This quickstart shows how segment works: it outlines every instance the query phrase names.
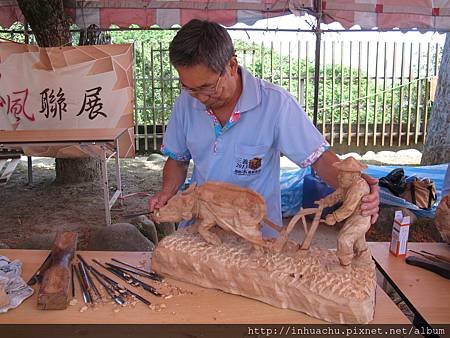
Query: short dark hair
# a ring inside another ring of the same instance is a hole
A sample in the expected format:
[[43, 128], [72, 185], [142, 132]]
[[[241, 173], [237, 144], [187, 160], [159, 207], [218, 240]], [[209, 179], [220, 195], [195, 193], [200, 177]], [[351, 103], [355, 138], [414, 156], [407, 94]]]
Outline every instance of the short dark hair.
[[181, 66], [185, 67], [194, 66], [199, 64], [203, 64], [217, 73], [223, 73], [227, 63], [235, 53], [234, 47], [230, 36], [225, 28], [216, 23], [203, 20], [193, 19], [183, 26], [178, 32], [170, 44], [169, 49], [169, 55], [171, 63], [176, 67]]

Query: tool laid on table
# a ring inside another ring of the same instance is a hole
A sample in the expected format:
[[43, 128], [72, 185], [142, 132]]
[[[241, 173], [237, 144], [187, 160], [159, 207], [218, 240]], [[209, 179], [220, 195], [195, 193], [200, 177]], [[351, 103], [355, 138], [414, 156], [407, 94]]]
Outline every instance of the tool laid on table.
[[158, 281], [162, 281], [165, 279], [154, 271], [147, 271], [145, 270], [130, 264], [124, 261], [119, 260], [115, 258], [111, 258], [112, 261], [116, 262], [134, 269], [138, 271], [142, 272], [151, 276], [150, 278], [151, 278]]
[[93, 263], [94, 262], [103, 268], [112, 273], [124, 281], [128, 284], [132, 284], [131, 285], [136, 287], [140, 286], [145, 290], [154, 295], [160, 297], [162, 296], [154, 287], [144, 282], [124, 271], [123, 270], [104, 265], [95, 259], [92, 259]]
[[421, 250], [421, 252], [435, 257], [436, 258], [441, 260], [445, 262], [450, 264], [450, 258], [446, 257], [445, 256], [431, 253], [424, 250]]
[[435, 257], [428, 254], [422, 253], [424, 252], [420, 252], [410, 249], [408, 251], [412, 252], [421, 256], [435, 262], [439, 263], [443, 262], [443, 261]]
[[27, 283], [30, 286], [32, 286], [41, 282], [42, 280], [44, 271], [50, 266], [51, 262], [51, 251], [38, 269], [33, 275]]
[[[420, 267], [436, 273], [440, 275], [445, 278], [450, 279], [450, 264], [441, 261], [441, 262], [435, 260], [431, 260], [428, 258], [424, 258], [413, 256], [408, 256], [405, 260], [407, 264]], [[426, 257], [425, 255], [422, 256]]]
[[138, 294], [134, 292], [123, 286], [121, 286], [116, 282], [108, 277], [101, 273], [93, 267], [91, 265], [91, 270], [96, 274], [102, 278], [103, 278], [105, 282], [109, 283], [112, 289], [126, 296], [131, 295], [135, 297], [142, 302], [147, 305], [151, 305], [151, 302], [146, 299]]
[[75, 274], [79, 283], [82, 296], [85, 304], [93, 304], [93, 300], [90, 297], [86, 289], [85, 288], [84, 281], [83, 283], [81, 275], [76, 265], [73, 265], [73, 269], [75, 272]]
[[159, 275], [147, 273], [126, 268], [110, 263], [104, 263], [108, 266], [115, 269], [122, 270], [122, 271], [131, 273], [144, 277], [157, 281], [162, 281], [162, 279]]

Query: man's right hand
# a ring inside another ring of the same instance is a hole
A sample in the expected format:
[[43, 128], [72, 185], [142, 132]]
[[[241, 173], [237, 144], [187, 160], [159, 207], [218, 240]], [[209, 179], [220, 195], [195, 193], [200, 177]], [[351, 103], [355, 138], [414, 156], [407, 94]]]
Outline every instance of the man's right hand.
[[158, 191], [154, 196], [149, 199], [148, 203], [149, 207], [149, 211], [152, 212], [156, 209], [159, 209], [164, 206], [167, 202], [173, 195], [164, 191]]

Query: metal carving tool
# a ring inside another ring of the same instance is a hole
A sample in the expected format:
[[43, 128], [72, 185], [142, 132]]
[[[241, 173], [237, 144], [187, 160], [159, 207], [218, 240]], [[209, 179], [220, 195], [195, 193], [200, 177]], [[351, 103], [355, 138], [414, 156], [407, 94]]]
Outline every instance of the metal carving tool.
[[81, 279], [86, 292], [89, 297], [88, 297], [91, 304], [94, 304], [94, 300], [93, 297], [87, 276], [86, 277], [86, 272], [83, 265], [82, 265], [80, 261], [78, 264], [78, 268], [80, 272]]
[[134, 269], [141, 272], [145, 273], [152, 276], [154, 280], [161, 281], [165, 279], [154, 271], [147, 271], [143, 269], [137, 267], [126, 262], [114, 258], [110, 259], [115, 262], [119, 263]]
[[136, 284], [140, 285], [143, 289], [151, 293], [156, 296], [161, 297], [162, 295], [152, 286], [146, 283], [135, 277], [124, 272], [119, 269], [108, 267], [107, 269], [113, 273], [120, 277], [119, 275], [123, 276], [123, 280], [128, 282], [129, 279], [131, 281], [133, 286]]
[[81, 264], [85, 270], [88, 281], [98, 299], [102, 300], [102, 297], [95, 284], [90, 275], [90, 267], [83, 258], [78, 253], [77, 256], [80, 259], [81, 263]]
[[415, 251], [411, 249], [407, 250], [410, 251], [432, 261], [439, 263], [446, 263], [444, 260], [444, 262], [441, 260], [431, 255]]
[[84, 287], [80, 273], [77, 268], [78, 267], [74, 265], [74, 268], [75, 274], [78, 280], [80, 287], [81, 292], [83, 297], [84, 302], [86, 305], [90, 303], [90, 300], [88, 295], [84, 288]]
[[30, 286], [41, 282], [43, 276], [42, 275], [45, 270], [50, 266], [51, 260], [51, 251], [38, 269], [33, 275], [27, 283]]
[[91, 270], [99, 276], [105, 280], [105, 282], [109, 283], [113, 289], [114, 289], [119, 292], [121, 290], [126, 292], [122, 293], [126, 295], [130, 294], [134, 296], [142, 302], [147, 305], [151, 305], [151, 302], [146, 299], [138, 294], [132, 291], [125, 287], [121, 286], [115, 281], [100, 272], [93, 267], [91, 265]]
[[93, 270], [92, 269], [92, 273], [94, 276], [98, 281], [105, 289], [106, 291], [113, 301], [120, 305], [124, 304], [125, 301], [119, 296], [116, 295], [111, 285], [107, 284], [103, 279], [102, 281], [101, 277]]
[[131, 273], [157, 281], [162, 281], [156, 277], [149, 274], [138, 271], [133, 270], [123, 267], [110, 263], [105, 263], [106, 265], [115, 269], [118, 269], [122, 271]]
[[162, 295], [153, 287], [152, 286], [145, 283], [135, 277], [128, 274], [118, 269], [113, 268], [111, 267], [107, 267], [102, 264], [96, 260], [94, 258], [93, 260], [94, 262], [99, 265], [103, 268], [112, 273], [118, 277], [126, 282], [127, 284], [132, 283], [133, 286], [140, 286], [145, 290], [151, 293], [156, 296], [161, 297]]
[[447, 263], [450, 263], [450, 258], [446, 257], [445, 256], [431, 253], [424, 250], [421, 250], [421, 252], [435, 257], [438, 259], [439, 259]]
[[72, 262], [71, 267], [71, 283], [72, 293], [72, 297], [73, 299], [76, 298], [75, 292], [74, 275], [75, 271], [74, 273], [74, 265]]

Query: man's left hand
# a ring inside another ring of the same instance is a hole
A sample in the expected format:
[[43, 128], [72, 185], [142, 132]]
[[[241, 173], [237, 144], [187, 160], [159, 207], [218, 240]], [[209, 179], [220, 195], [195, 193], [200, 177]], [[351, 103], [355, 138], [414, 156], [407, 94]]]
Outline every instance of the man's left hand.
[[377, 221], [379, 213], [379, 202], [380, 204], [379, 195], [379, 191], [378, 180], [366, 174], [362, 174], [362, 177], [366, 180], [370, 187], [370, 194], [363, 197], [362, 202], [361, 208], [363, 216], [371, 216], [371, 224], [373, 224]]

